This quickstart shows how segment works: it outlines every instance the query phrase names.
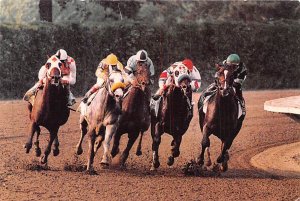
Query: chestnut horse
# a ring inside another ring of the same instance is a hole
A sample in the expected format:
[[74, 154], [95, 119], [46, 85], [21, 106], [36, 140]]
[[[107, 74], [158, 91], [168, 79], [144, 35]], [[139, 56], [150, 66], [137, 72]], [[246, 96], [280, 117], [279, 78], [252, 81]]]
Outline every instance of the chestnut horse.
[[150, 81], [150, 72], [146, 65], [138, 65], [135, 72], [135, 80], [133, 84], [128, 90], [127, 94], [124, 98], [122, 104], [122, 115], [120, 119], [120, 123], [116, 133], [114, 137], [114, 144], [111, 153], [114, 158], [119, 152], [119, 145], [120, 139], [123, 134], [128, 133], [128, 142], [126, 147], [121, 156], [120, 165], [124, 167], [127, 157], [128, 159], [129, 152], [140, 133], [141, 133], [138, 149], [136, 153], [137, 155], [141, 155], [141, 144], [143, 133], [149, 128], [150, 124], [150, 111], [149, 106], [151, 94], [149, 87]]
[[[82, 142], [85, 135], [88, 134], [89, 138], [89, 153], [87, 165], [87, 171], [93, 172], [93, 164], [94, 158], [96, 151], [96, 147], [99, 148], [103, 141], [104, 152], [101, 163], [102, 165], [107, 166], [110, 164], [110, 151], [109, 153], [110, 142], [115, 133], [118, 126], [121, 113], [121, 108], [124, 86], [124, 80], [120, 71], [113, 71], [108, 77], [104, 87], [100, 88], [95, 97], [92, 101], [88, 106], [82, 102], [80, 106], [81, 108], [80, 124], [81, 132], [81, 137], [79, 142], [77, 145], [77, 154], [79, 155], [83, 153], [82, 146]], [[95, 143], [96, 141], [96, 136], [99, 141], [97, 142], [99, 146]]]
[[[233, 86], [234, 76], [233, 76], [235, 69], [234, 67], [222, 67], [217, 65], [218, 70], [216, 79], [217, 91], [208, 101], [207, 106], [207, 110], [204, 114], [202, 107], [199, 110], [199, 122], [201, 130], [203, 134], [202, 142], [201, 143], [202, 147], [201, 152], [197, 160], [197, 163], [202, 166], [204, 163], [204, 158], [205, 150], [207, 150], [207, 154], [206, 165], [209, 166], [211, 165], [210, 152], [209, 153], [210, 142], [209, 137], [212, 133], [222, 141], [221, 152], [217, 159], [217, 164], [215, 164], [213, 170], [218, 172], [222, 171], [226, 171], [228, 168], [229, 153], [228, 152], [232, 144], [234, 139], [240, 131], [242, 124], [243, 119], [238, 119], [239, 108], [238, 103]], [[198, 106], [199, 108], [199, 101]]]
[[67, 121], [70, 113], [69, 109], [67, 106], [67, 87], [61, 84], [61, 72], [60, 68], [62, 64], [56, 56], [51, 56], [47, 61], [45, 65], [47, 69], [46, 80], [45, 84], [42, 90], [38, 90], [33, 106], [29, 106], [30, 115], [29, 136], [27, 142], [24, 147], [26, 148], [26, 153], [30, 153], [29, 152], [32, 146], [32, 140], [35, 132], [37, 132], [36, 141], [35, 143], [36, 147], [36, 156], [41, 156], [41, 150], [39, 144], [40, 126], [45, 127], [50, 133], [50, 137], [47, 148], [45, 150], [44, 155], [41, 159], [41, 163], [43, 164], [47, 163], [48, 155], [50, 154], [53, 141], [54, 143], [53, 155], [56, 156], [59, 154], [59, 145], [57, 135], [60, 126], [64, 125]]
[[[160, 165], [158, 153], [159, 146], [161, 141], [161, 136], [163, 133], [167, 133], [171, 135], [173, 139], [171, 143], [172, 148], [171, 151], [171, 156], [169, 156], [167, 164], [170, 166], [174, 164], [174, 159], [180, 155], [180, 150], [179, 150], [182, 138], [189, 126], [191, 120], [191, 116], [189, 116], [189, 112], [192, 110], [191, 105], [191, 101], [192, 91], [190, 85], [191, 78], [186, 74], [181, 76], [175, 69], [174, 75], [174, 79], [172, 83], [166, 90], [161, 99], [158, 111], [157, 117], [155, 113], [152, 109], [151, 112], [151, 128], [152, 144], [153, 158], [151, 170], [156, 170]], [[178, 77], [182, 77], [181, 78], [177, 80]]]

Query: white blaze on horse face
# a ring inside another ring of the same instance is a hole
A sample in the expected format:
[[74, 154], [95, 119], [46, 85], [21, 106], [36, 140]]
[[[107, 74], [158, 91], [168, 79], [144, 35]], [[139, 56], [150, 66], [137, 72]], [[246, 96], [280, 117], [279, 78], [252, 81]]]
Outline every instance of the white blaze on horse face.
[[178, 81], [179, 77], [183, 76], [184, 75], [189, 75], [188, 72], [187, 66], [186, 68], [184, 65], [180, 65], [176, 66], [173, 70], [173, 74], [175, 83], [175, 85], [179, 87], [179, 83]]
[[47, 76], [50, 77], [50, 73], [52, 69], [57, 68], [59, 70], [60, 74], [59, 76], [61, 77], [61, 71], [60, 69], [61, 61], [54, 55], [52, 56], [47, 60], [47, 64], [50, 64], [49, 68], [47, 72]]
[[227, 79], [228, 70], [224, 70], [224, 79], [225, 77], [224, 89], [227, 89], [227, 82], [226, 79], [227, 81], [226, 77]]
[[123, 97], [123, 89], [119, 88], [115, 90], [114, 93], [115, 96], [120, 98]]

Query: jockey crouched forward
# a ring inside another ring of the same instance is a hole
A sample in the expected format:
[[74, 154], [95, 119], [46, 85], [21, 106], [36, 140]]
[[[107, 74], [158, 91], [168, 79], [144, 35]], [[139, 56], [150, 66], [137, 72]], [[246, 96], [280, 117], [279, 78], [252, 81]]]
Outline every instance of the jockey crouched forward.
[[[238, 100], [241, 104], [243, 117], [245, 116], [246, 112], [245, 106], [245, 102], [242, 93], [242, 85], [247, 75], [247, 71], [246, 67], [243, 62], [240, 61], [240, 57], [236, 54], [230, 54], [227, 58], [226, 60], [219, 64], [218, 65], [226, 67], [227, 66], [235, 66], [237, 67], [233, 75], [234, 75], [234, 80], [233, 85]], [[200, 96], [198, 108], [202, 108], [205, 98], [210, 95], [215, 93], [217, 89], [217, 86], [215, 82], [214, 82], [205, 89]]]
[[[70, 85], [74, 85], [76, 82], [76, 66], [75, 61], [72, 57], [68, 56], [67, 52], [65, 50], [61, 49], [54, 55], [62, 62], [61, 71], [62, 74], [61, 83], [67, 86], [68, 91], [67, 95], [68, 103], [67, 105], [70, 106], [74, 105], [76, 103], [75, 98], [71, 92], [70, 89]], [[48, 70], [44, 64], [40, 69], [38, 75], [39, 81], [30, 89], [26, 92], [23, 98], [23, 100], [30, 102], [31, 104], [33, 103], [32, 98], [36, 93], [38, 88], [42, 86], [45, 82], [47, 71]]]
[[133, 55], [128, 59], [127, 64], [125, 68], [125, 72], [127, 73], [130, 84], [134, 79], [135, 78], [134, 74], [136, 71], [137, 66], [142, 65], [144, 65], [149, 69], [150, 73], [150, 81], [152, 85], [154, 83], [153, 78], [155, 73], [154, 66], [152, 61], [149, 57], [147, 52], [144, 50], [140, 50], [135, 54], [137, 55]]
[[105, 82], [109, 75], [112, 71], [120, 71], [123, 75], [123, 77], [125, 81], [125, 86], [127, 81], [128, 80], [126, 75], [125, 74], [122, 63], [118, 61], [118, 60], [117, 56], [111, 53], [104, 59], [100, 62], [95, 73], [97, 80], [96, 84], [93, 85], [91, 89], [87, 92], [82, 100], [83, 103], [87, 103], [89, 97], [97, 91], [104, 86]]
[[[162, 95], [171, 83], [170, 84], [170, 80], [172, 80], [173, 72], [176, 67], [183, 67], [188, 69], [188, 73], [192, 81], [191, 81], [190, 85], [193, 92], [197, 92], [201, 85], [201, 78], [200, 73], [193, 63], [190, 59], [185, 59], [185, 60], [178, 62], [176, 62], [173, 64], [167, 69], [162, 72], [159, 79], [159, 88], [155, 94], [153, 96], [153, 100], [158, 100]], [[193, 106], [192, 97], [189, 97], [190, 113], [190, 118], [192, 118], [193, 114]], [[158, 106], [159, 102], [156, 106], [157, 108]]]

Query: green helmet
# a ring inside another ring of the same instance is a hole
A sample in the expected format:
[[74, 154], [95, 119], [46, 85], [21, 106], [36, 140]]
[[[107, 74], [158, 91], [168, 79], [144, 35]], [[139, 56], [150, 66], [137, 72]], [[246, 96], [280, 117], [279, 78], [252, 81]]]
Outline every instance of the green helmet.
[[231, 54], [227, 57], [226, 62], [226, 63], [237, 64], [241, 63], [240, 62], [240, 57], [236, 54]]

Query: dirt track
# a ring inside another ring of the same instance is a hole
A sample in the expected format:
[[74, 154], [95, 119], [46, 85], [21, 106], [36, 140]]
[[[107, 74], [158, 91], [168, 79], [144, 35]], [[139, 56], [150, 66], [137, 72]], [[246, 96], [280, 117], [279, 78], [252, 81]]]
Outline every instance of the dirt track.
[[[57, 157], [49, 156], [49, 170], [30, 170], [30, 165], [35, 163], [34, 149], [27, 155], [22, 147], [27, 138], [27, 126], [29, 122], [26, 109], [26, 103], [19, 101], [6, 101], [0, 102], [0, 186], [0, 200], [131, 200], [273, 200], [295, 200], [300, 197], [300, 179], [280, 176], [252, 167], [250, 161], [253, 156], [271, 147], [300, 141], [300, 125], [285, 115], [263, 111], [263, 103], [267, 100], [300, 94], [300, 90], [286, 90], [284, 91], [249, 91], [244, 94], [247, 106], [247, 115], [240, 133], [235, 140], [230, 150], [229, 171], [218, 177], [210, 175], [203, 177], [184, 176], [181, 172], [181, 166], [186, 162], [196, 156], [200, 148], [201, 134], [198, 123], [198, 116], [196, 112], [189, 129], [185, 135], [181, 147], [181, 154], [172, 168], [167, 167], [166, 161], [170, 148], [171, 137], [163, 135], [160, 151], [161, 168], [156, 172], [150, 172], [151, 150], [151, 138], [149, 132], [145, 135], [143, 143], [143, 156], [137, 157], [135, 153], [136, 144], [133, 148], [127, 163], [127, 170], [121, 170], [116, 166], [117, 161], [113, 160], [113, 166], [109, 169], [101, 169], [100, 164], [101, 152], [96, 155], [95, 166], [98, 175], [88, 175], [83, 172], [72, 172], [64, 170], [65, 164], [73, 161], [76, 143], [79, 138], [78, 113], [72, 113], [67, 124], [62, 127], [59, 134], [61, 154]], [[211, 152], [214, 160], [220, 149], [220, 142], [215, 137], [211, 137]], [[48, 135], [46, 130], [42, 128], [41, 143], [44, 152]], [[84, 154], [78, 158], [85, 163], [87, 155], [87, 143], [84, 143]], [[127, 136], [123, 136], [121, 150], [124, 146], [124, 142]], [[195, 95], [194, 100], [198, 102], [198, 95]]]

